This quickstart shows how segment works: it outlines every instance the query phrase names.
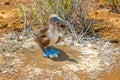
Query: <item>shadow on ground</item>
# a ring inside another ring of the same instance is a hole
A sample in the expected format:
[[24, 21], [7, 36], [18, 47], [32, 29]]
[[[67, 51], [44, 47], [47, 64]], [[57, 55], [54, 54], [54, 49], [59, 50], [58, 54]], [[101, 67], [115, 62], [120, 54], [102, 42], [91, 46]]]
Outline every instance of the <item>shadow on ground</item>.
[[68, 57], [70, 56], [66, 54], [63, 50], [56, 48], [55, 49], [60, 51], [59, 57], [58, 58], [54, 58], [50, 60], [57, 61], [68, 61], [76, 63], [78, 63], [75, 59]]

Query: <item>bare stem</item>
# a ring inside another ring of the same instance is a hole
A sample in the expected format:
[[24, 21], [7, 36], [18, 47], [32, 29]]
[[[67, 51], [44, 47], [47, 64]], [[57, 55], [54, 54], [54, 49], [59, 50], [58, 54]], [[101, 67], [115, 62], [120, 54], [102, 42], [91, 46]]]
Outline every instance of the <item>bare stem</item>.
[[27, 24], [26, 11], [25, 6], [23, 4], [24, 16], [24, 33], [27, 34], [27, 30], [26, 26]]

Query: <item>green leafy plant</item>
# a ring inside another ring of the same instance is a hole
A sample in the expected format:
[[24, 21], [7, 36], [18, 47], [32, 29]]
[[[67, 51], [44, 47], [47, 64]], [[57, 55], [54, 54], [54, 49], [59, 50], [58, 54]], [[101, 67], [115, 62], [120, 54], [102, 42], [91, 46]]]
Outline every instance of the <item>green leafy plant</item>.
[[8, 42], [8, 44], [1, 46], [0, 45], [1, 50], [5, 52], [6, 51], [15, 51], [13, 52], [20, 50], [22, 48], [21, 44], [18, 43], [13, 41], [14, 42]]
[[19, 49], [23, 47], [19, 45], [15, 45], [12, 50], [15, 52], [15, 51], [19, 50], [21, 50]]
[[118, 41], [120, 44], [120, 37], [118, 37]]
[[10, 49], [10, 47], [8, 46], [2, 46], [1, 50], [4, 51], [9, 51]]
[[18, 9], [22, 17], [24, 16], [24, 14], [23, 5], [21, 3], [19, 6], [18, 4]]

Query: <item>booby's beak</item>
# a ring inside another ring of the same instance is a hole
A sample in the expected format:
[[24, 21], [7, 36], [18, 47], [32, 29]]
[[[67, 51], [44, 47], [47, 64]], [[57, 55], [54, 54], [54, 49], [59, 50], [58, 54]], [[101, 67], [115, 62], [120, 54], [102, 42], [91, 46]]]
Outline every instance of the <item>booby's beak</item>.
[[63, 23], [64, 21], [64, 20], [57, 16], [53, 18], [53, 22], [58, 23]]
[[65, 20], [61, 19], [60, 17], [55, 14], [51, 14], [49, 18], [50, 24], [51, 24], [58, 27], [58, 26], [65, 25], [66, 25], [66, 24]]
[[61, 19], [61, 18], [57, 16], [53, 18], [53, 21], [57, 26], [66, 25], [68, 26], [65, 20]]

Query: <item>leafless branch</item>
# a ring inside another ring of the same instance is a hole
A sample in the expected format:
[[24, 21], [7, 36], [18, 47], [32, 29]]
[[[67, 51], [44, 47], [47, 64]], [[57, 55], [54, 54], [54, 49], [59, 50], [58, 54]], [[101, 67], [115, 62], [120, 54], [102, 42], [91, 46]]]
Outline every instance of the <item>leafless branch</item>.
[[27, 27], [26, 29], [27, 23], [27, 18], [25, 17], [27, 17], [26, 13], [26, 9], [24, 5], [23, 4], [24, 16], [24, 30], [23, 30], [26, 35], [27, 33]]

